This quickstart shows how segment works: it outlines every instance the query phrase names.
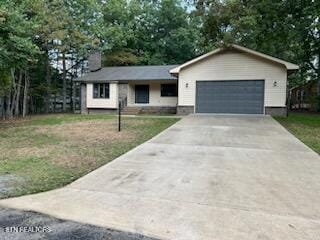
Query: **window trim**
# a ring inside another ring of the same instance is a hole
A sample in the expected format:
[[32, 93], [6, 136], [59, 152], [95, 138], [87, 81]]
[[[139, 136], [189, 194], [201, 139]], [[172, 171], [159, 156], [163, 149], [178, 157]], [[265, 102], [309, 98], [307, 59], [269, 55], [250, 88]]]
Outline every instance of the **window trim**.
[[[163, 97], [178, 97], [178, 85], [175, 83], [163, 83], [161, 84], [160, 85], [160, 96]], [[176, 91], [175, 90], [175, 95], [163, 95], [163, 85], [175, 85]]]
[[[92, 87], [93, 95], [93, 99], [110, 99], [110, 83], [93, 83], [93, 89]], [[103, 95], [101, 98], [101, 87], [103, 91], [102, 94]], [[95, 91], [97, 85], [97, 94], [95, 94]], [[106, 93], [106, 89], [108, 89], [108, 91], [106, 95]], [[108, 85], [108, 88], [107, 87]]]

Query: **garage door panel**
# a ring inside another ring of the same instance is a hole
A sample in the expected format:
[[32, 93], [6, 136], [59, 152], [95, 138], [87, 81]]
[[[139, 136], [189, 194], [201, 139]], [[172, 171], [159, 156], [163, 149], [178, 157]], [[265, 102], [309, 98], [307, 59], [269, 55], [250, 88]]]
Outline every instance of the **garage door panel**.
[[251, 114], [263, 114], [264, 102], [264, 80], [231, 80], [229, 81], [197, 81], [196, 90], [196, 112], [201, 113], [228, 113]]

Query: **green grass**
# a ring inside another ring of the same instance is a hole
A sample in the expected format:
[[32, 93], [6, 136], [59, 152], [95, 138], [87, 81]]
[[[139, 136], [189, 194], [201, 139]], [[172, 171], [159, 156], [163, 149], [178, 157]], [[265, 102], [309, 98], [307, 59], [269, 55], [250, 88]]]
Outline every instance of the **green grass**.
[[288, 118], [284, 117], [275, 117], [275, 119], [291, 132], [293, 134], [312, 149], [319, 154], [320, 154], [320, 114], [295, 113], [290, 113]]
[[3, 192], [1, 198], [23, 195], [44, 191], [64, 186], [66, 184], [74, 180], [80, 176], [77, 171], [73, 171], [65, 167], [58, 166], [50, 162], [50, 160], [43, 158], [35, 158], [23, 158], [1, 161], [0, 166], [0, 175], [8, 174], [12, 174], [17, 177], [17, 180], [12, 183], [13, 190], [7, 192]]
[[8, 187], [9, 191], [0, 191], [0, 198], [4, 198], [17, 196], [45, 191], [61, 187], [105, 164], [154, 136], [179, 120], [178, 118], [165, 118], [147, 117], [135, 118], [123, 117], [122, 132], [117, 133], [117, 117], [114, 115], [86, 115], [61, 114], [57, 115], [48, 115], [32, 117], [26, 120], [0, 123], [0, 176], [12, 176], [17, 181], [11, 181]]

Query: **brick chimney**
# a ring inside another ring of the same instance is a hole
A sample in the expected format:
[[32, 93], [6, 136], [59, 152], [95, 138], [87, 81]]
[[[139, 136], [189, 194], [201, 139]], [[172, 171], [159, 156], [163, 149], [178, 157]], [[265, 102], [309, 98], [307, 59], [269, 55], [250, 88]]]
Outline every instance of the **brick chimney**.
[[93, 51], [95, 52], [91, 52], [88, 58], [88, 62], [89, 70], [90, 72], [94, 72], [100, 70], [102, 66], [101, 61], [101, 52], [99, 51]]

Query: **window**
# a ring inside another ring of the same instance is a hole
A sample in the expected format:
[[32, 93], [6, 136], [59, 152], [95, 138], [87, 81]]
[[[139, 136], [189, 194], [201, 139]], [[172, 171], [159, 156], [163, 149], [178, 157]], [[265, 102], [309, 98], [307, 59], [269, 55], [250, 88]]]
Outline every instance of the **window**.
[[161, 96], [164, 97], [174, 97], [178, 95], [177, 88], [177, 84], [161, 84]]
[[109, 85], [109, 83], [96, 83], [94, 84], [93, 85], [93, 98], [109, 98], [110, 94]]

